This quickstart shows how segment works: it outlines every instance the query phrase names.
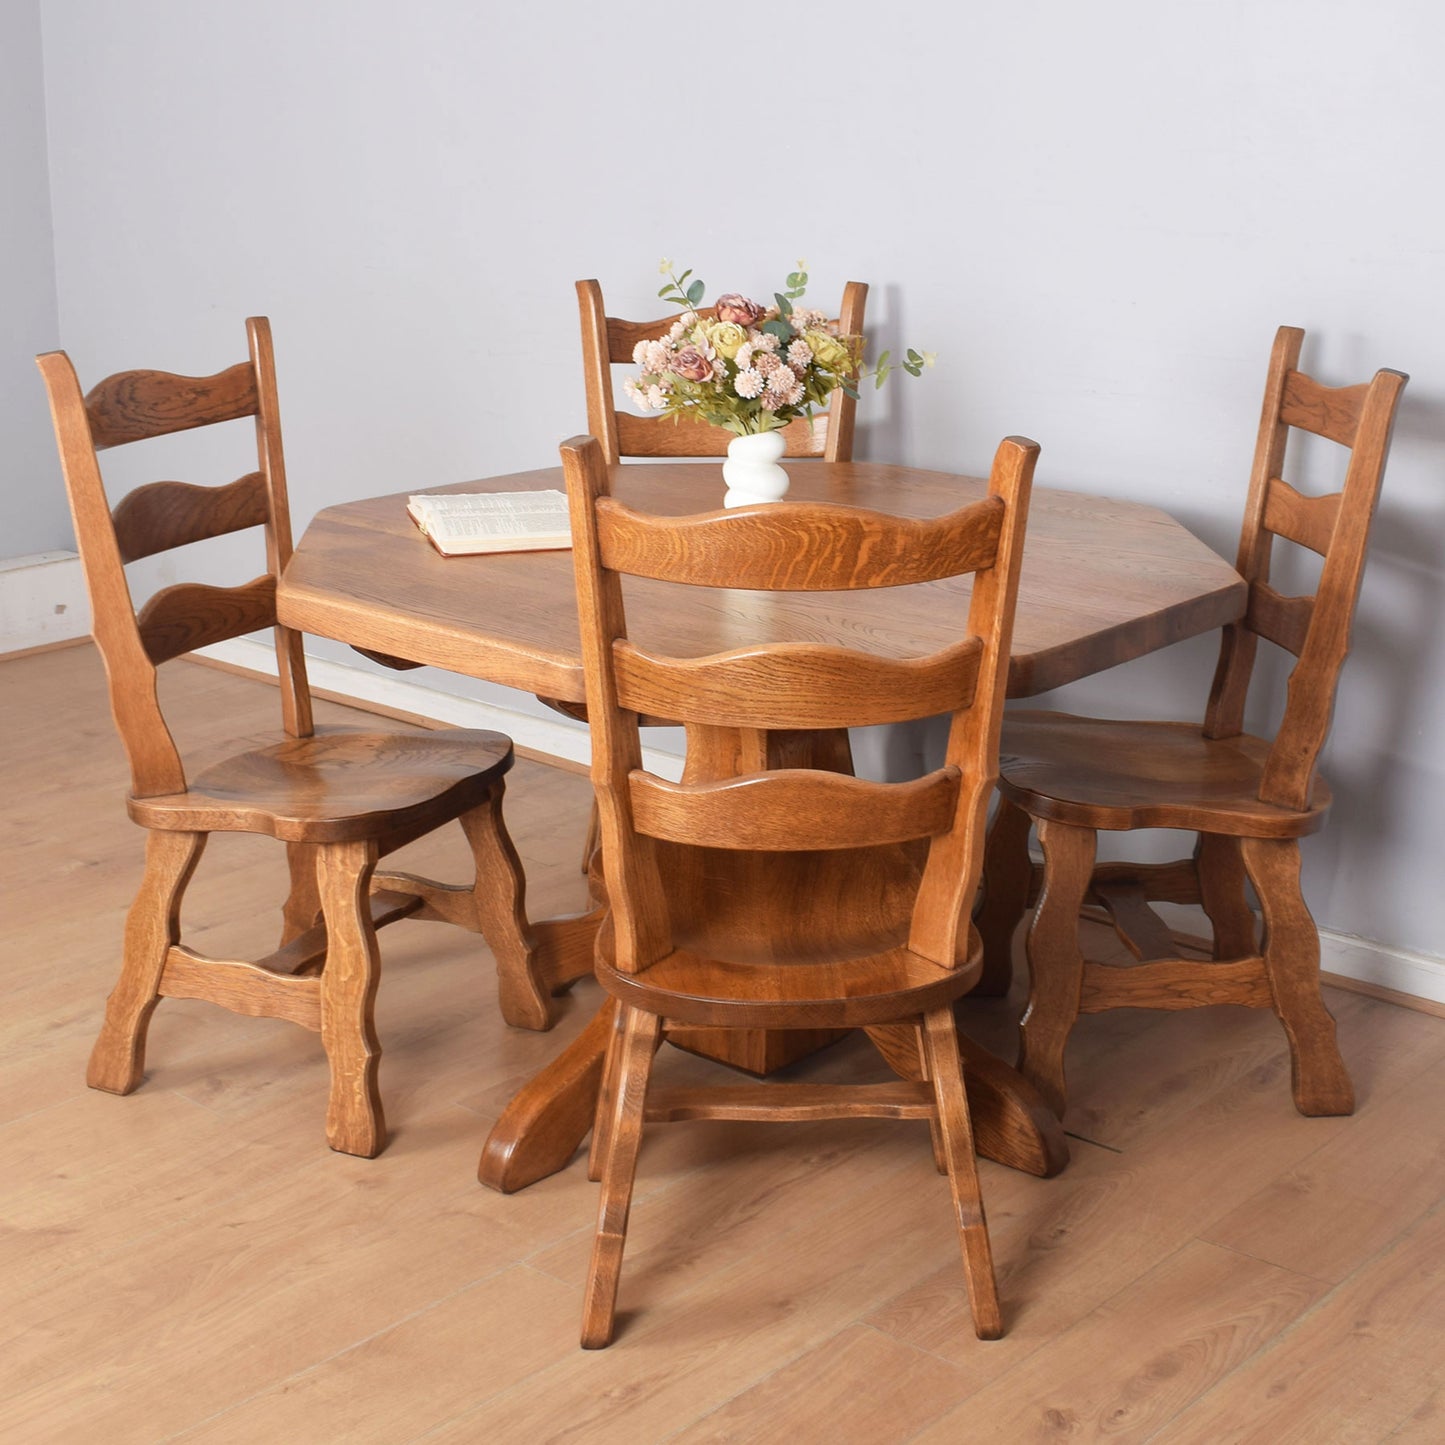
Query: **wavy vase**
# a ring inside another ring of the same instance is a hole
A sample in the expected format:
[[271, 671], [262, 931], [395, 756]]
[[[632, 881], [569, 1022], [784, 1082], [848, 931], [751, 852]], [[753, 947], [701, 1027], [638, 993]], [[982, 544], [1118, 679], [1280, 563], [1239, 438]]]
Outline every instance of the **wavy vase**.
[[782, 499], [788, 490], [791, 478], [778, 462], [785, 450], [785, 441], [780, 430], [735, 437], [729, 444], [722, 471], [728, 487], [723, 506], [730, 508]]

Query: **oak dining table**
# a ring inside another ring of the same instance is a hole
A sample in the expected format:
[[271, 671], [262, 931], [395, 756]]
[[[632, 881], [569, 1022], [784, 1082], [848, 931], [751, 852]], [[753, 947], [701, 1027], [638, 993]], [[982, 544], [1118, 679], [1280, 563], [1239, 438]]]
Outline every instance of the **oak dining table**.
[[[327, 507], [306, 528], [278, 583], [277, 608], [281, 625], [337, 640], [396, 666], [432, 665], [576, 706], [585, 699], [570, 553], [553, 551], [443, 558], [416, 530], [401, 493]], [[1234, 621], [1244, 614], [1247, 588], [1233, 568], [1167, 513], [1146, 505], [1036, 486], [1031, 507], [1009, 673], [1009, 697], [1036, 695]], [[867, 594], [764, 594], [699, 590], [694, 598], [640, 579], [627, 584], [629, 631], [638, 646], [672, 655], [697, 656], [748, 644], [801, 639], [863, 646], [891, 657], [925, 654], [955, 641], [967, 612], [968, 578]], [[591, 1125], [611, 1018], [610, 1001], [570, 1044], [517, 1094], [490, 1131], [478, 1175], [487, 1186], [510, 1193], [567, 1165]], [[1037, 1175], [1054, 1174], [1068, 1158], [1060, 1123], [1021, 1075], [960, 1032], [979, 1152]], [[985, 480], [887, 463], [789, 462], [790, 498], [864, 507], [916, 517], [938, 516], [984, 496]], [[589, 972], [601, 907], [574, 918], [532, 921], [530, 953], [501, 1000], [507, 1022], [545, 1029], [556, 1019], [555, 996]], [[618, 464], [613, 470], [613, 494], [640, 510], [676, 516], [719, 507], [724, 488], [717, 463]], [[758, 1042], [689, 1037], [678, 1043], [761, 1073], [818, 1046], [823, 1039], [783, 1039], [759, 1055]], [[779, 734], [737, 740], [730, 756], [708, 760], [714, 773], [800, 762], [808, 742]], [[420, 491], [562, 490], [562, 469], [552, 467]], [[874, 1040], [899, 1073], [916, 1068], [914, 1055]]]

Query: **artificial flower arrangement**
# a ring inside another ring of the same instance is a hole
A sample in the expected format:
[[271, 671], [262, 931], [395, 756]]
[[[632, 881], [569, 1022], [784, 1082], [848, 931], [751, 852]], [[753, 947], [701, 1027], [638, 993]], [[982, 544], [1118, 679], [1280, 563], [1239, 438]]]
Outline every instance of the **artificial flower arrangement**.
[[[840, 335], [824, 312], [794, 304], [804, 295], [808, 279], [804, 261], [787, 278], [787, 290], [775, 294], [775, 304], [768, 308], [734, 291], [720, 296], [710, 309], [701, 308], [706, 286], [687, 269], [677, 276], [670, 261], [663, 260], [658, 269], [669, 278], [658, 296], [680, 307], [682, 313], [661, 339], [639, 342], [632, 357], [642, 374], [624, 383], [624, 391], [640, 409], [680, 418], [684, 413], [744, 437], [776, 430], [824, 405], [837, 387], [856, 398], [858, 384], [870, 375], [880, 387], [895, 366], [886, 350], [871, 370], [862, 366], [863, 337]], [[896, 367], [916, 377], [933, 362], [933, 355], [909, 349]]]

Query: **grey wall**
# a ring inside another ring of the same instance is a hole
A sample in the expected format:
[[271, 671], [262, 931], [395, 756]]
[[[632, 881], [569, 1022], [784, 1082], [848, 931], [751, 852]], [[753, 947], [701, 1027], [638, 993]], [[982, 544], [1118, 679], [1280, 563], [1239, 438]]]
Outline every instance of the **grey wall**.
[[32, 356], [59, 343], [46, 142], [39, 0], [0, 0], [0, 205], [0, 406], [0, 559], [72, 546], [71, 534], [43, 392]]
[[[1437, 70], [1445, 31], [1435, 0], [1397, 0], [1366, 12], [1337, 0], [964, 4], [787, 6], [704, 30], [699, 11], [595, 4], [255, 0], [242, 9], [159, 0], [46, 0], [44, 25], [57, 269], [63, 337], [86, 377], [139, 361], [205, 371], [239, 356], [244, 315], [265, 311], [275, 326], [296, 520], [332, 501], [546, 464], [584, 420], [571, 281], [597, 275], [618, 312], [651, 313], [659, 254], [694, 266], [713, 288], [767, 293], [800, 255], [827, 299], [851, 276], [870, 281], [874, 339], [937, 350], [937, 371], [864, 399], [861, 453], [977, 473], [1009, 431], [1043, 442], [1039, 482], [1156, 502], [1232, 554], [1270, 342], [1280, 322], [1311, 329], [1305, 363], [1331, 381], [1354, 381], [1384, 364], [1412, 371], [1330, 758], [1340, 816], [1309, 852], [1308, 889], [1324, 924], [1426, 953], [1445, 953], [1437, 821], [1445, 812], [1445, 777], [1433, 723], [1445, 705], [1440, 549], [1445, 523], [1445, 330], [1438, 319], [1445, 202], [1437, 164], [1445, 101]], [[1213, 651], [1198, 643], [1070, 690], [1070, 704], [1136, 713], [1199, 714]]]

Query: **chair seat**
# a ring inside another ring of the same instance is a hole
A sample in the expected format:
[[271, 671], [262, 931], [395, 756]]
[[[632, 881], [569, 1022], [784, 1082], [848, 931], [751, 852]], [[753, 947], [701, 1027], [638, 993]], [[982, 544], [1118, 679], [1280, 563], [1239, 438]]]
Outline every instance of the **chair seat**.
[[856, 1028], [902, 1020], [948, 1005], [971, 990], [981, 969], [982, 951], [976, 932], [971, 932], [968, 961], [948, 970], [902, 946], [865, 957], [831, 961], [764, 964], [717, 959], [678, 948], [639, 974], [620, 973], [612, 965], [610, 928], [599, 934], [596, 976], [604, 988], [621, 1002], [682, 1024], [710, 1027], [816, 1029]]
[[1246, 733], [1227, 739], [1206, 739], [1196, 723], [1104, 720], [1053, 712], [1021, 711], [1006, 714], [1000, 749], [1000, 792], [1033, 817], [1099, 830], [1125, 831], [1143, 828], [1174, 828], [1244, 837], [1287, 838], [1308, 835], [1322, 827], [1332, 799], [1328, 786], [1317, 778], [1311, 807], [1301, 812], [1259, 801], [1258, 793], [1270, 744]]
[[411, 734], [319, 727], [313, 737], [296, 738], [274, 733], [246, 740], [255, 745], [197, 773], [186, 793], [128, 799], [129, 816], [144, 827], [174, 831], [227, 831], [266, 834], [290, 842], [335, 843], [431, 830], [481, 802], [514, 762], [510, 738], [490, 731], [451, 729]]

